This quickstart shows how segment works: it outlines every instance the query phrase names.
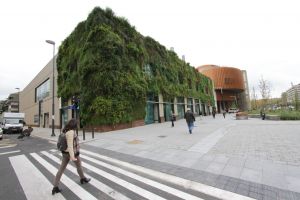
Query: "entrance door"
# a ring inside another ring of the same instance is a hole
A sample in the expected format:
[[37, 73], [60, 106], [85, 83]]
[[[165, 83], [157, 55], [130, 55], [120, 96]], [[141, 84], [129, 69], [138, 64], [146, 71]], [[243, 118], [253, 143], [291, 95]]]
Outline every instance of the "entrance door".
[[49, 128], [49, 113], [44, 113], [44, 123], [43, 127], [45, 128]]
[[171, 119], [171, 112], [172, 110], [171, 103], [165, 103], [164, 106], [164, 113], [165, 121], [170, 121]]
[[150, 102], [147, 102], [146, 105], [146, 113], [145, 120], [145, 124], [149, 124], [154, 123], [154, 103]]

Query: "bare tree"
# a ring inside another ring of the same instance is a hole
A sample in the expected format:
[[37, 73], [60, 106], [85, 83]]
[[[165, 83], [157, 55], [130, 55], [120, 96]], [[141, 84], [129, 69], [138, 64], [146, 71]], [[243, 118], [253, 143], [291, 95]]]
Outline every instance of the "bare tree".
[[251, 107], [257, 109], [257, 104], [256, 99], [257, 101], [257, 96], [256, 91], [254, 85], [252, 88], [252, 94], [251, 103]]
[[269, 82], [262, 77], [264, 76], [261, 76], [261, 79], [259, 81], [259, 85], [260, 91], [262, 98], [263, 103], [263, 107], [265, 107], [268, 101], [271, 96], [271, 86]]

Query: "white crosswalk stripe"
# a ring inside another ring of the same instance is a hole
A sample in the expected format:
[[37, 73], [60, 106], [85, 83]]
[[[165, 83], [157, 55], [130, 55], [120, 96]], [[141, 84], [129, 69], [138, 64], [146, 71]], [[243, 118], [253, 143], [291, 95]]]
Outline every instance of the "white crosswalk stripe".
[[65, 199], [61, 194], [55, 195], [55, 197], [54, 198], [49, 195], [49, 190], [45, 189], [50, 187], [51, 189], [52, 185], [43, 175], [28, 159], [25, 155], [17, 155], [19, 156], [10, 157], [9, 159], [12, 165], [21, 185], [24, 191], [25, 195], [28, 200], [34, 200], [41, 199], [45, 200], [50, 199], [62, 200]]
[[[74, 176], [68, 172], [77, 175], [77, 170], [73, 165], [69, 164], [61, 179], [63, 192], [51, 196], [52, 183], [48, 180], [53, 180], [58, 170], [58, 167], [61, 162], [61, 153], [55, 150], [45, 151], [41, 151], [39, 154], [30, 152], [30, 156], [22, 155], [8, 157], [11, 163], [19, 181], [24, 191], [26, 198], [30, 200], [41, 199], [45, 200], [52, 199], [70, 199], [69, 195], [74, 195], [81, 199], [87, 200], [102, 199], [105, 195], [111, 199], [122, 200], [140, 199], [161, 200], [170, 199], [203, 200], [199, 195], [206, 192], [201, 192], [199, 188], [201, 184], [176, 177], [128, 163], [96, 153], [81, 149], [82, 166], [87, 177], [92, 177], [86, 188], [78, 183], [79, 178], [74, 182]], [[239, 195], [210, 187], [204, 187], [209, 190], [209, 196], [216, 196], [211, 194], [213, 191], [218, 197], [226, 195], [220, 199], [244, 200], [250, 200], [250, 198]], [[66, 186], [72, 193], [63, 193]], [[187, 189], [194, 190], [191, 195]], [[51, 173], [44, 174], [47, 170]]]
[[[98, 199], [85, 190], [71, 179], [64, 175], [62, 175], [61, 180], [62, 183], [68, 186], [69, 189], [81, 199], [88, 200], [96, 200]], [[31, 153], [30, 155], [34, 158], [41, 164], [50, 172], [55, 176], [57, 172], [57, 169], [52, 165], [37, 154], [35, 153]]]
[[[120, 193], [116, 191], [110, 187], [104, 184], [93, 178], [90, 182], [90, 184], [91, 184], [102, 191], [103, 192], [114, 199], [123, 200], [130, 200], [129, 198]], [[57, 163], [61, 163], [60, 159], [59, 159], [51, 154], [45, 151], [42, 151], [42, 155], [43, 154]], [[77, 174], [76, 168], [68, 164], [67, 169], [71, 171], [72, 173]]]
[[16, 146], [16, 144], [12, 144], [14, 145], [8, 145], [0, 146], [0, 149], [5, 148], [11, 148]]
[[8, 154], [17, 153], [21, 151], [19, 150], [14, 150], [16, 151], [12, 151], [0, 153], [0, 155], [4, 155]]
[[135, 165], [115, 159], [89, 151], [82, 149], [81, 148], [81, 152], [101, 159], [118, 165], [130, 169], [134, 169], [135, 171], [150, 175], [151, 176], [168, 182], [174, 184], [181, 186], [188, 189], [191, 189], [198, 192], [224, 200], [254, 200], [253, 198], [247, 197], [234, 193], [216, 188], [196, 182], [185, 179], [164, 173], [156, 171], [139, 166]]
[[132, 191], [148, 199], [155, 200], [165, 200], [165, 198], [163, 198], [155, 194], [144, 189], [140, 187], [130, 183], [106, 172], [86, 163], [82, 163], [82, 166], [87, 168], [92, 171], [100, 175], [101, 176], [106, 178], [122, 186], [127, 188], [127, 189]]
[[[159, 189], [174, 195], [184, 199], [195, 200], [202, 200], [201, 198], [194, 196], [176, 189], [170, 187], [155, 181], [142, 177], [131, 172], [126, 171], [120, 168], [112, 166], [112, 165], [104, 163], [104, 162], [96, 160], [96, 159], [83, 155], [81, 155], [81, 158], [83, 158], [97, 164], [107, 168], [109, 169], [125, 175], [131, 178], [135, 179], [151, 186]], [[89, 167], [88, 165], [83, 163], [83, 167], [85, 164], [88, 169]]]

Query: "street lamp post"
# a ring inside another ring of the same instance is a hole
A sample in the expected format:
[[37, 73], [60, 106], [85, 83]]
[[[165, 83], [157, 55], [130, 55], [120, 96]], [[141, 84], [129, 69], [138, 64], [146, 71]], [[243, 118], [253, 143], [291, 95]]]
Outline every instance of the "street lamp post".
[[14, 89], [18, 90], [18, 114], [20, 111], [20, 88], [16, 88]]
[[53, 72], [52, 81], [53, 81], [52, 84], [52, 132], [51, 136], [55, 136], [54, 129], [55, 124], [54, 117], [54, 90], [55, 86], [54, 88], [55, 80], [54, 76], [55, 70], [55, 42], [51, 40], [46, 40], [46, 42], [53, 45], [53, 58], [52, 63], [53, 61], [53, 65], [52, 74]]

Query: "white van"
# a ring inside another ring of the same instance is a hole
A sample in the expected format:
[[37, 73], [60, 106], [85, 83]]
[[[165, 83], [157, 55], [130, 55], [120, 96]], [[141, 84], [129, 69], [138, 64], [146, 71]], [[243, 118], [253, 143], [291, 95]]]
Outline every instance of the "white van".
[[25, 113], [18, 113], [4, 112], [2, 116], [2, 124], [3, 134], [8, 133], [12, 133], [16, 132], [20, 133], [23, 131], [24, 121]]

